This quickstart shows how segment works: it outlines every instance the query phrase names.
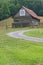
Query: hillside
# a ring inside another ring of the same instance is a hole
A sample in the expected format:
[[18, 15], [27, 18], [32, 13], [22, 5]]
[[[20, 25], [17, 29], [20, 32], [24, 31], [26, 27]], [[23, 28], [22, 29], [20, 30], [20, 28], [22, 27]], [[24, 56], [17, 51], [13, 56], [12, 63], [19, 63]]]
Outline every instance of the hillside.
[[0, 28], [6, 28], [6, 24], [8, 27], [11, 27], [12, 22], [13, 24], [13, 20], [10, 16], [10, 18], [0, 21]]

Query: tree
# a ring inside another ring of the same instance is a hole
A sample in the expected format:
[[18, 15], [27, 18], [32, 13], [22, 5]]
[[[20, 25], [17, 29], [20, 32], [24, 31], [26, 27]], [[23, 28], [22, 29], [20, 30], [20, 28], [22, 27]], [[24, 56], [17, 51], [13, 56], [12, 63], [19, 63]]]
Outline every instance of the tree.
[[2, 6], [3, 12], [3, 17], [4, 19], [9, 17], [10, 15], [10, 11], [8, 6], [6, 6], [8, 5], [4, 3], [3, 8]]
[[4, 9], [0, 8], [0, 20], [4, 19], [3, 18], [3, 10]]
[[43, 11], [43, 10], [40, 10], [39, 13], [40, 16], [43, 16], [43, 13], [42, 15]]
[[8, 18], [10, 16], [14, 16], [22, 6], [24, 6], [31, 9], [35, 12], [40, 16], [41, 15], [43, 15], [43, 0], [0, 0], [0, 20]]

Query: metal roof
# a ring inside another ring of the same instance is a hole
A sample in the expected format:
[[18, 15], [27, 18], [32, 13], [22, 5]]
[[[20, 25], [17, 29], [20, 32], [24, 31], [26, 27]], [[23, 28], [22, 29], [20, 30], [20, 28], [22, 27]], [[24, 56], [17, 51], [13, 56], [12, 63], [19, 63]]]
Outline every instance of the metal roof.
[[23, 6], [23, 7], [27, 13], [31, 15], [33, 17], [37, 19], [39, 19], [39, 16], [33, 11]]

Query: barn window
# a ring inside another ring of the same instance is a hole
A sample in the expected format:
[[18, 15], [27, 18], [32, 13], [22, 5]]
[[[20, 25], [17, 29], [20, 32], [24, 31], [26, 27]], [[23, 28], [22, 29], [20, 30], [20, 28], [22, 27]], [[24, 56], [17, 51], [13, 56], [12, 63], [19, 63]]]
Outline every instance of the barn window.
[[26, 10], [22, 9], [20, 11], [20, 16], [25, 16], [25, 11]]

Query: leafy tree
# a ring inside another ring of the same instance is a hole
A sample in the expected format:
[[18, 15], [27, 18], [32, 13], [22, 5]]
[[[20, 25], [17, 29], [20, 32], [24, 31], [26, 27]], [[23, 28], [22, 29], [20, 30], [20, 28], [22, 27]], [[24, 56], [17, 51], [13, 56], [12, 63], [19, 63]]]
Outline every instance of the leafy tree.
[[2, 6], [3, 12], [3, 19], [8, 18], [10, 15], [10, 11], [8, 6], [6, 6], [8, 5], [4, 3], [3, 8]]
[[40, 15], [43, 16], [43, 0], [0, 0], [0, 20], [2, 20], [9, 17], [10, 16], [14, 16], [22, 6], [24, 6], [31, 9], [35, 12], [40, 16]]
[[43, 16], [43, 13], [42, 15], [43, 11], [43, 10], [40, 10], [39, 13], [40, 16]]
[[11, 4], [9, 7], [11, 17], [12, 16], [14, 16], [16, 12], [16, 8], [14, 4]]
[[4, 19], [3, 18], [3, 10], [4, 9], [0, 8], [0, 20]]

